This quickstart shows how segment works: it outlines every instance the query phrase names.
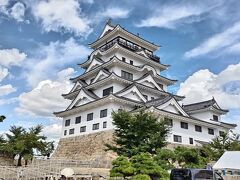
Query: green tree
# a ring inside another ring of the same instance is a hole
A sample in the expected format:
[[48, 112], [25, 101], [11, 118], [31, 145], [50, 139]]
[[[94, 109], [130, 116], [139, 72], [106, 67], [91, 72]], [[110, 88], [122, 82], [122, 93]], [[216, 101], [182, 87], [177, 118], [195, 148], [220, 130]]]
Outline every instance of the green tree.
[[168, 177], [168, 172], [160, 167], [156, 162], [153, 157], [152, 157], [150, 153], [140, 153], [140, 154], [133, 156], [130, 160], [134, 169], [135, 169], [135, 174], [137, 175], [142, 174], [150, 176], [152, 179], [155, 178], [163, 178]]
[[154, 159], [160, 167], [166, 170], [170, 170], [170, 169], [174, 168], [174, 164], [176, 161], [176, 155], [173, 150], [167, 149], [158, 149], [157, 152], [156, 157], [155, 155]]
[[147, 153], [141, 153], [139, 154], [134, 156], [130, 158], [124, 156], [120, 156], [115, 160], [112, 163], [113, 167], [110, 172], [110, 176], [113, 177], [120, 177], [127, 178], [132, 177], [132, 179], [140, 179], [147, 180], [153, 178], [165, 178], [169, 176], [167, 171], [161, 168], [154, 159], [151, 154]]
[[201, 156], [200, 150], [196, 148], [178, 147], [174, 150], [174, 151], [176, 158], [177, 161], [180, 166], [186, 168], [204, 168], [204, 167], [206, 164], [206, 160], [205, 158]]
[[127, 157], [121, 156], [120, 156], [112, 162], [113, 167], [110, 171], [110, 176], [113, 177], [124, 177], [122, 178], [128, 177], [133, 175], [135, 170], [134, 169], [132, 166], [132, 165], [129, 161]]
[[116, 128], [114, 132], [114, 145], [110, 144], [107, 144], [107, 150], [111, 150], [115, 152], [119, 155], [123, 155], [129, 157], [136, 155], [142, 152], [147, 152], [151, 154], [156, 154], [157, 149], [164, 147], [167, 143], [166, 138], [170, 130], [170, 127], [168, 121], [161, 119], [161, 120], [157, 117], [152, 114], [152, 113], [141, 111], [138, 113], [132, 113], [125, 111], [119, 111], [117, 112], [113, 112], [112, 116], [113, 120], [113, 124], [114, 124]]
[[214, 139], [208, 144], [203, 146], [201, 150], [202, 153], [204, 157], [207, 157], [209, 161], [215, 161], [219, 159], [223, 154], [226, 151], [239, 151], [240, 149], [240, 145], [239, 136], [238, 134], [230, 133], [223, 133], [222, 135], [217, 137]]
[[6, 119], [6, 117], [2, 115], [0, 117], [0, 122], [3, 122], [4, 119]]
[[6, 133], [6, 139], [3, 139], [2, 143], [0, 140], [0, 152], [5, 155], [9, 157], [14, 158], [18, 155], [18, 161], [17, 165], [21, 167], [21, 161], [23, 157], [25, 161], [25, 165], [27, 165], [28, 161], [33, 158], [34, 152], [41, 152], [39, 153], [45, 152], [48, 148], [49, 144], [53, 143], [52, 142], [48, 142], [46, 141], [46, 137], [41, 135], [42, 129], [44, 128], [40, 125], [37, 125], [37, 126], [30, 128], [28, 132], [25, 128], [21, 127], [12, 126], [9, 131], [10, 131], [10, 133]]

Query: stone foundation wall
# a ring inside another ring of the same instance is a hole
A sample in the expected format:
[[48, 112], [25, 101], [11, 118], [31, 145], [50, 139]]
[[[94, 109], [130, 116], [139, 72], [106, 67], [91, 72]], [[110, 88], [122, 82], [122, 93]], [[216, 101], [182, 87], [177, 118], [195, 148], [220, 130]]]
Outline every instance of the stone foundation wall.
[[14, 165], [14, 160], [7, 157], [1, 156], [0, 157], [0, 166], [10, 166]]
[[85, 135], [60, 139], [58, 146], [51, 158], [54, 159], [60, 159], [88, 161], [91, 161], [93, 167], [108, 168], [112, 167], [111, 166], [111, 161], [117, 157], [118, 156], [114, 153], [109, 151], [105, 151], [106, 147], [105, 146], [106, 143], [112, 143], [113, 141], [113, 130], [109, 130], [111, 131], [107, 131], [101, 132]]

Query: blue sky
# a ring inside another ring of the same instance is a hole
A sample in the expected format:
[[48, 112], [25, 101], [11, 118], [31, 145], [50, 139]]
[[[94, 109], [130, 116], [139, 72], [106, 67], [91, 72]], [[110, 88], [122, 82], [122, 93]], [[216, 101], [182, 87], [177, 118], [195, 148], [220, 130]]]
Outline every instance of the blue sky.
[[107, 19], [111, 18], [113, 24], [121, 24], [121, 26], [134, 33], [139, 33], [141, 37], [160, 45], [161, 49], [154, 54], [160, 56], [162, 64], [171, 64], [169, 70], [162, 73], [167, 77], [180, 80], [173, 86], [169, 87], [169, 91], [186, 97], [183, 103], [206, 100], [215, 97], [221, 107], [231, 110], [222, 120], [240, 125], [240, 11], [240, 1], [225, 0], [165, 1], [141, 1], [134, 0], [130, 1], [76, 0], [24, 0], [20, 1], [12, 0], [0, 0], [0, 114], [6, 115], [7, 119], [0, 125], [0, 132], [5, 133], [11, 125], [19, 125], [29, 127], [38, 124], [44, 124], [44, 134], [51, 139], [58, 139], [61, 128], [61, 120], [54, 118], [52, 112], [64, 109], [69, 102], [65, 101], [60, 94], [65, 93], [73, 86], [68, 79], [84, 72], [77, 67], [77, 63], [83, 62], [91, 51], [87, 45], [92, 42], [100, 35]]

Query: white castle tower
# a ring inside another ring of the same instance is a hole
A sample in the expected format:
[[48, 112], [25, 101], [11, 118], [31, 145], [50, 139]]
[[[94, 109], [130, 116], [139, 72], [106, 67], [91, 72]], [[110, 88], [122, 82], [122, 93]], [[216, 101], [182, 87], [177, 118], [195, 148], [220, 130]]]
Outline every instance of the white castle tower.
[[169, 79], [161, 75], [162, 71], [166, 70], [169, 66], [161, 63], [160, 58], [153, 54], [160, 47], [126, 30], [119, 25], [113, 26], [108, 21], [98, 39], [89, 45], [93, 50], [86, 61], [80, 64], [80, 67], [85, 69], [84, 73], [71, 79], [75, 84], [72, 89], [68, 94], [63, 94], [63, 97], [71, 100], [71, 104], [63, 111], [54, 113], [56, 116], [63, 118], [61, 139], [90, 135], [94, 133], [104, 132], [115, 129], [112, 123], [111, 112], [123, 109], [130, 111], [144, 107], [148, 110], [156, 114], [171, 120], [172, 129], [167, 140], [172, 144], [177, 144], [194, 146], [208, 142], [216, 136], [221, 135], [222, 132], [227, 132], [237, 125], [225, 123], [221, 121], [221, 115], [227, 113], [227, 110], [221, 109], [214, 99], [202, 102], [182, 106], [178, 103], [185, 97], [175, 95], [167, 92], [167, 87], [174, 84], [176, 80]]

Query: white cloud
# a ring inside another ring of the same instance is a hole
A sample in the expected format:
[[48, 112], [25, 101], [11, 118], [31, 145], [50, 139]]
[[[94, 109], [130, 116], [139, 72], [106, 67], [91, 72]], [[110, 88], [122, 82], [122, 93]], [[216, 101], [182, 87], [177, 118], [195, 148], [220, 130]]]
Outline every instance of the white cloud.
[[78, 36], [84, 36], [90, 34], [92, 30], [90, 27], [90, 20], [85, 17], [82, 15], [79, 1], [75, 0], [68, 0], [67, 2], [64, 0], [50, 0], [46, 1], [36, 1], [36, 2], [32, 7], [32, 12], [36, 19], [40, 21], [44, 30], [47, 32], [51, 31], [60, 32], [69, 32], [73, 33]]
[[52, 140], [56, 142], [57, 141], [58, 141], [61, 135], [62, 126], [61, 124], [62, 120], [59, 120], [59, 123], [56, 123], [45, 126], [44, 127], [42, 134], [46, 136], [49, 141], [53, 141]]
[[159, 27], [175, 29], [178, 25], [191, 23], [202, 20], [201, 19], [201, 15], [208, 12], [220, 4], [216, 3], [210, 2], [203, 3], [195, 1], [194, 2], [193, 4], [186, 3], [174, 3], [162, 5], [157, 6], [159, 7], [154, 6], [152, 11], [151, 16], [143, 20], [136, 26], [141, 27]]
[[[16, 89], [14, 87], [13, 88], [11, 84], [3, 85], [0, 84], [0, 96], [8, 95], [9, 94], [16, 91]], [[6, 78], [9, 73], [7, 68], [4, 68], [0, 66], [0, 82], [5, 78]], [[8, 103], [8, 104], [13, 102], [13, 100], [9, 100], [8, 102], [8, 99], [0, 99], [0, 105], [2, 105]]]
[[10, 10], [10, 15], [19, 22], [24, 21], [25, 7], [23, 3], [19, 2], [17, 2], [17, 4], [16, 2]]
[[9, 0], [0, 0], [0, 6], [6, 6], [9, 2]]
[[225, 69], [218, 74], [215, 74], [206, 69], [197, 71], [182, 83], [180, 84], [180, 88], [177, 94], [186, 96], [182, 103], [191, 103], [204, 100], [210, 99], [213, 95], [217, 101], [222, 108], [231, 109], [240, 109], [240, 75], [239, 77], [240, 71], [240, 63], [235, 65], [230, 65]]
[[71, 38], [64, 42], [55, 41], [57, 42], [52, 42], [48, 45], [44, 46], [40, 46], [40, 47], [33, 51], [33, 57], [27, 61], [26, 67], [26, 71], [25, 75], [27, 79], [28, 84], [33, 87], [34, 87], [41, 81], [47, 79], [55, 79], [58, 71], [68, 65], [76, 64], [81, 62], [81, 58], [86, 58], [90, 51], [88, 48], [82, 45], [78, 45], [76, 41], [72, 38]]
[[21, 62], [25, 60], [27, 56], [25, 53], [21, 52], [17, 49], [13, 48], [14, 49], [4, 49], [0, 50], [0, 65], [7, 66], [5, 67], [16, 66], [20, 66]]
[[71, 68], [68, 68], [58, 73], [58, 78], [56, 81], [46, 80], [42, 81], [31, 91], [22, 93], [19, 97], [19, 107], [15, 109], [19, 114], [26, 115], [44, 117], [52, 117], [54, 113], [52, 112], [66, 109], [67, 105], [69, 105], [69, 101], [68, 100], [64, 100], [62, 96], [60, 96], [64, 93], [68, 93], [70, 90], [72, 86], [68, 79], [73, 73], [75, 71]]
[[99, 13], [97, 13], [97, 17], [104, 18], [108, 17], [111, 18], [117, 19], [118, 18], [127, 18], [129, 15], [130, 11], [129, 7], [127, 10], [127, 8], [113, 7], [109, 7], [105, 9], [103, 9], [105, 10]]
[[16, 89], [11, 86], [13, 85], [7, 84], [9, 85], [4, 85], [0, 86], [0, 96], [8, 95], [9, 94], [16, 91]]
[[215, 51], [219, 52], [223, 51], [227, 51], [229, 50], [223, 49], [230, 47], [229, 51], [232, 51], [238, 47], [233, 45], [238, 43], [240, 39], [240, 22], [236, 22], [235, 24], [224, 31], [220, 33], [214, 35], [209, 38], [203, 42], [198, 46], [191, 50], [185, 53], [185, 57], [187, 58], [191, 58], [210, 53]]
[[9, 73], [9, 72], [7, 68], [4, 68], [0, 66], [0, 83]]

